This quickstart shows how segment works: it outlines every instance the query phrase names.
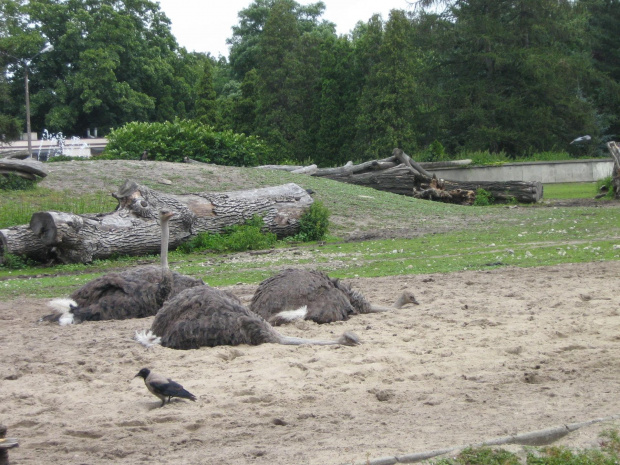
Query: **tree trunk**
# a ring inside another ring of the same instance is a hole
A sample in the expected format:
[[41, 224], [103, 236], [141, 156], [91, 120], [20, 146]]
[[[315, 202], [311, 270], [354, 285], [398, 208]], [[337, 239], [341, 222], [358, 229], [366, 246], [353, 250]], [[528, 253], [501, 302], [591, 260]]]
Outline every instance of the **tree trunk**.
[[[403, 195], [421, 197], [423, 192], [429, 189], [433, 181], [432, 174], [427, 172], [422, 165], [414, 161], [400, 149], [394, 149], [393, 156], [385, 159], [366, 162], [359, 165], [319, 170], [314, 175], [348, 183], [355, 184]], [[462, 182], [443, 180], [443, 185], [441, 189], [451, 192], [462, 191], [475, 191], [480, 188], [490, 192], [496, 201], [510, 201], [514, 199], [522, 203], [533, 203], [539, 201], [543, 194], [543, 187], [541, 182], [510, 181], [506, 182]], [[435, 193], [425, 198], [444, 201], [450, 197], [443, 194]]]
[[299, 229], [299, 218], [314, 201], [304, 189], [293, 183], [273, 187], [232, 192], [177, 195], [164, 194], [128, 180], [113, 196], [120, 202], [117, 209], [112, 213], [80, 215], [53, 211], [36, 213], [32, 216], [29, 227], [23, 226], [0, 231], [0, 236], [6, 251], [33, 258], [46, 256], [45, 252], [63, 263], [87, 263], [97, 259], [104, 259], [114, 255], [139, 255], [159, 252], [161, 237], [160, 227], [157, 220], [160, 209], [167, 208], [177, 212], [170, 222], [170, 246], [174, 248], [184, 241], [202, 232], [220, 233], [230, 226], [241, 224], [255, 215], [262, 215], [266, 230], [275, 233], [279, 238], [296, 234]]
[[23, 160], [7, 158], [0, 159], [0, 174], [13, 174], [32, 180], [36, 180], [38, 176], [42, 178], [48, 175], [48, 172], [43, 163], [35, 160]]
[[2, 263], [4, 254], [9, 254], [28, 258], [38, 262], [45, 262], [50, 258], [49, 253], [49, 249], [38, 236], [34, 234], [28, 225], [21, 225], [0, 230], [0, 263]]
[[614, 199], [620, 199], [620, 145], [613, 141], [607, 143], [608, 148], [612, 157], [614, 161], [614, 165], [612, 175], [612, 186], [614, 194]]

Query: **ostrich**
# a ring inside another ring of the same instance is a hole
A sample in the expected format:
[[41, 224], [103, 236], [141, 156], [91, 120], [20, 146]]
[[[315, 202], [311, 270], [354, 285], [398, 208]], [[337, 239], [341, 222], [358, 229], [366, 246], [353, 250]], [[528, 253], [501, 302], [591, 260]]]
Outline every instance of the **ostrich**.
[[136, 340], [149, 348], [154, 342], [173, 349], [195, 349], [202, 346], [237, 345], [241, 344], [258, 345], [264, 343], [275, 343], [293, 345], [309, 344], [324, 345], [340, 344], [345, 345], [358, 345], [360, 339], [354, 334], [346, 331], [338, 340], [315, 340], [283, 336], [261, 317], [244, 307], [236, 297], [223, 291], [205, 285], [185, 290], [167, 301], [157, 314], [149, 332], [136, 333]]
[[[253, 297], [249, 308], [272, 324], [277, 325], [298, 319], [312, 320], [317, 323], [326, 323], [343, 320], [347, 320], [350, 315], [357, 314], [383, 312], [391, 309], [370, 304], [360, 292], [353, 290], [347, 285], [335, 278], [331, 278], [326, 274], [317, 270], [286, 269], [265, 280], [260, 284]], [[419, 304], [411, 292], [405, 291], [394, 304], [392, 308], [400, 308], [408, 303]]]
[[72, 294], [70, 299], [55, 299], [48, 304], [59, 313], [43, 317], [41, 321], [57, 321], [62, 325], [99, 320], [141, 318], [154, 315], [168, 298], [188, 288], [205, 284], [202, 280], [182, 275], [169, 269], [168, 264], [169, 221], [175, 213], [164, 208], [159, 215], [161, 226], [161, 266], [151, 265], [136, 267], [119, 273], [115, 272], [106, 274], [86, 284]]

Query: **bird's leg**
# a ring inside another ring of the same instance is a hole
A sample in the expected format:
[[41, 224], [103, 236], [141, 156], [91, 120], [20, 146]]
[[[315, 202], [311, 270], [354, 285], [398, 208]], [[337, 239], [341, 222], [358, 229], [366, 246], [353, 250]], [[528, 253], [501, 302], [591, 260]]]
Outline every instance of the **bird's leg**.
[[166, 399], [165, 396], [162, 400], [162, 405], [161, 403], [160, 408], [164, 406], [165, 404]]

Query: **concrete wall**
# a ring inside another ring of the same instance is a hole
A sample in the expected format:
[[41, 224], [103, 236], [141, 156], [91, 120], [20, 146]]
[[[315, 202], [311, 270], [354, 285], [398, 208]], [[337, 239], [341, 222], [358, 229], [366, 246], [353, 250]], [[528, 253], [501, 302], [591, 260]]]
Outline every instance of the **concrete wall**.
[[548, 162], [510, 163], [499, 166], [442, 168], [428, 171], [436, 174], [438, 178], [460, 181], [536, 181], [544, 183], [589, 182], [593, 182], [611, 175], [613, 168], [613, 159], [597, 159], [595, 160], [579, 160]]

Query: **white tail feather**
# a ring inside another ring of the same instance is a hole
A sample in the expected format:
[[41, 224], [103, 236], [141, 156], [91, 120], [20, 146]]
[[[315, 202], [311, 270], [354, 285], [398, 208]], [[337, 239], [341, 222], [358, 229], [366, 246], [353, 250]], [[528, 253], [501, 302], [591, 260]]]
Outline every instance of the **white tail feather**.
[[73, 300], [68, 298], [60, 298], [49, 301], [47, 305], [54, 309], [58, 313], [62, 313], [58, 321], [61, 326], [69, 325], [74, 323], [74, 316], [72, 312], [73, 308], [75, 308], [79, 305]]
[[157, 336], [150, 330], [147, 333], [146, 329], [139, 332], [135, 331], [134, 339], [141, 344], [148, 348], [152, 347], [152, 346], [161, 344], [161, 338]]
[[305, 305], [295, 310], [291, 310], [283, 311], [273, 316], [279, 319], [289, 322], [300, 319], [304, 319], [307, 313], [307, 306]]
[[78, 307], [77, 303], [73, 300], [68, 298], [57, 298], [59, 299], [54, 299], [48, 302], [48, 307], [49, 306], [59, 313], [69, 313], [72, 307]]

